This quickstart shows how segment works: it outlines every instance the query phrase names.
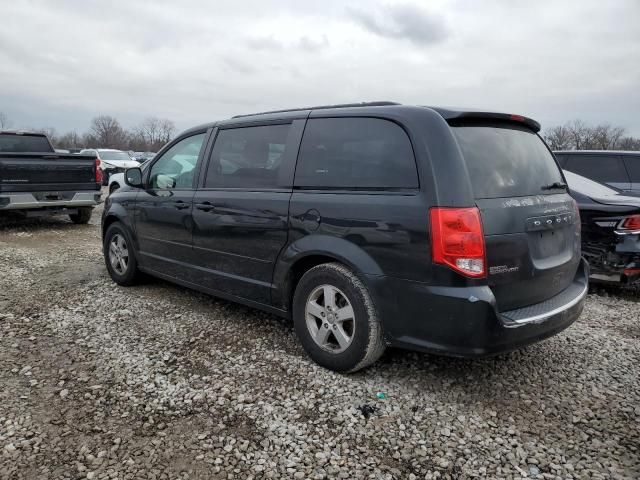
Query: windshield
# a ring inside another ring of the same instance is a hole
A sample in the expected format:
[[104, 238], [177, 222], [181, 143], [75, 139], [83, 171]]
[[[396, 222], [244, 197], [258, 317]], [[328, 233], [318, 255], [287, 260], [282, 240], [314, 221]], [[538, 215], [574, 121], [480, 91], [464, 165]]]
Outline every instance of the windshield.
[[559, 168], [552, 155], [542, 140], [531, 130], [515, 126], [493, 125], [456, 126], [452, 128], [465, 160], [474, 193], [476, 199], [511, 197], [559, 193], [559, 189], [548, 189], [542, 188], [563, 181]]
[[108, 160], [117, 161], [128, 161], [132, 159], [127, 153], [120, 151], [108, 151], [100, 150], [99, 155], [101, 160], [110, 161]]
[[563, 171], [570, 190], [577, 192], [588, 197], [592, 197], [599, 198], [615, 196], [619, 194], [619, 191], [600, 183], [594, 181], [566, 170]]
[[53, 152], [50, 144], [45, 136], [37, 135], [0, 134], [0, 152], [22, 153], [29, 152]]

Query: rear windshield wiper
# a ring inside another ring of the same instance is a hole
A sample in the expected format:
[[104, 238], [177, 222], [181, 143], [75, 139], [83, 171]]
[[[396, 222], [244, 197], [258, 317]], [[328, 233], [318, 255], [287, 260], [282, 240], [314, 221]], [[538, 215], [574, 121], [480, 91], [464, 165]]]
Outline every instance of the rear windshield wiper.
[[568, 190], [568, 185], [562, 182], [555, 182], [553, 183], [548, 185], [544, 185], [540, 188], [543, 190], [547, 190], [558, 189]]

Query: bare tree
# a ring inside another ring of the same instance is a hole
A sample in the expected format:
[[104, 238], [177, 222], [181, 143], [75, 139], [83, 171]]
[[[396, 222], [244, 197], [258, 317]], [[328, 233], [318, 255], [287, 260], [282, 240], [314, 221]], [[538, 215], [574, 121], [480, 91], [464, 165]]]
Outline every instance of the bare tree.
[[640, 151], [640, 139], [632, 137], [624, 137], [619, 140], [617, 148], [621, 150], [631, 150]]
[[141, 150], [148, 150], [157, 151], [172, 138], [175, 131], [175, 124], [170, 120], [153, 117], [149, 117], [136, 128], [133, 131], [134, 142]]
[[552, 150], [566, 150], [572, 148], [572, 135], [567, 126], [557, 126], [546, 130], [544, 134], [544, 139], [549, 145]]
[[65, 134], [58, 137], [56, 146], [60, 148], [81, 148], [85, 145], [81, 136], [75, 131], [70, 131]]
[[11, 123], [8, 117], [4, 112], [0, 112], [0, 129], [2, 129], [9, 128], [11, 125]]
[[613, 149], [638, 149], [633, 147], [635, 139], [632, 137], [624, 137], [626, 131], [621, 127], [614, 127], [608, 124], [601, 124], [593, 127], [587, 126], [582, 120], [575, 120], [562, 126], [558, 126], [547, 129], [544, 134], [544, 138], [553, 150], [570, 149], [583, 150], [592, 149], [596, 150]]
[[591, 141], [589, 148], [606, 150], [607, 149], [615, 149], [620, 139], [624, 134], [624, 129], [620, 127], [612, 127], [606, 123], [592, 128]]
[[136, 129], [138, 136], [142, 138], [146, 143], [151, 144], [156, 143], [159, 132], [159, 127], [160, 119], [153, 117], [149, 117], [140, 124]]
[[93, 134], [89, 132], [84, 132], [81, 139], [82, 145], [86, 148], [97, 148], [101, 145], [97, 139]]
[[580, 120], [575, 120], [566, 124], [566, 128], [568, 129], [573, 144], [573, 148], [579, 150], [588, 148], [588, 144], [590, 143], [591, 132], [584, 122]]
[[170, 120], [166, 119], [162, 119], [160, 125], [161, 134], [160, 135], [160, 139], [163, 145], [159, 145], [156, 149], [157, 150], [172, 139], [175, 133], [176, 128], [174, 122]]
[[128, 134], [121, 126], [116, 118], [106, 115], [101, 115], [92, 119], [91, 128], [91, 132], [97, 142], [99, 147], [108, 148], [126, 148]]

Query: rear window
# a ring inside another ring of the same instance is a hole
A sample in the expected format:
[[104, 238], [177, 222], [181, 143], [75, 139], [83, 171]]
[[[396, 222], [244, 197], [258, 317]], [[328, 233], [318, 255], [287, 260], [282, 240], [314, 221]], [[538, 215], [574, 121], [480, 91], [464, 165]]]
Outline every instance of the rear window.
[[123, 161], [128, 161], [132, 159], [126, 152], [118, 151], [99, 151], [99, 155], [102, 160]]
[[554, 154], [559, 165], [563, 168], [566, 166], [567, 160], [567, 156], [565, 155]]
[[546, 190], [541, 188], [562, 181], [561, 173], [553, 157], [541, 139], [533, 132], [527, 129], [509, 126], [457, 126], [452, 128], [465, 160], [475, 198], [490, 198], [513, 197], [554, 193], [558, 193], [558, 190]]
[[53, 152], [52, 148], [45, 136], [26, 135], [6, 134], [0, 134], [0, 152], [18, 153], [33, 152]]
[[619, 156], [611, 155], [572, 155], [568, 155], [568, 160], [564, 168], [575, 173], [600, 182], [623, 183], [628, 183], [629, 179], [622, 160]]
[[308, 120], [300, 149], [296, 172], [295, 185], [299, 187], [322, 188], [353, 189], [418, 188], [418, 177], [411, 143], [406, 133], [399, 125], [387, 120], [372, 118], [325, 118]]

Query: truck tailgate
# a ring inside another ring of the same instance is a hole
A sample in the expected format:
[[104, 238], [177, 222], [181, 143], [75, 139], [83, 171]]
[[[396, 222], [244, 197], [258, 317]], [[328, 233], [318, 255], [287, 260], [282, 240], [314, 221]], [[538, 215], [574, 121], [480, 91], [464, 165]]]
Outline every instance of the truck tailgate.
[[101, 187], [96, 183], [96, 160], [93, 156], [83, 155], [31, 153], [0, 153], [0, 192], [45, 191], [53, 190], [57, 191], [80, 190], [97, 190]]

